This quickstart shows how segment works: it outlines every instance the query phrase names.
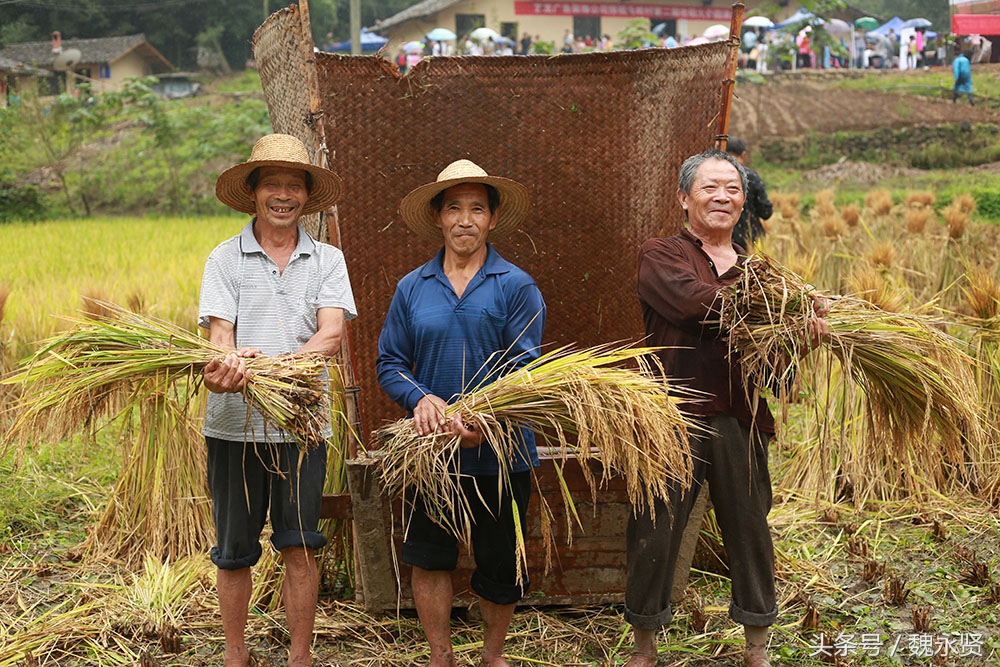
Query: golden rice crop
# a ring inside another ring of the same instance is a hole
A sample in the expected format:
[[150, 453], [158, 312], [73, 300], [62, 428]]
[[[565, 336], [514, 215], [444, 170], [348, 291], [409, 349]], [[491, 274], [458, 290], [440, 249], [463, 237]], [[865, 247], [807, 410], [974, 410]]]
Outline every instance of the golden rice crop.
[[[14, 423], [4, 442], [42, 437], [59, 439], [101, 417], [113, 417], [127, 407], [179, 380], [197, 384], [203, 367], [228, 351], [197, 335], [166, 321], [133, 313], [115, 304], [103, 301], [95, 306], [111, 314], [103, 319], [68, 318], [74, 327], [43, 342], [38, 351], [2, 383], [23, 385], [25, 391], [13, 407]], [[316, 446], [329, 417], [325, 403], [327, 359], [316, 353], [247, 358], [248, 380], [243, 392], [249, 410], [258, 409], [267, 423], [292, 435], [302, 446]]]
[[[501, 462], [511, 460], [514, 444], [508, 433], [519, 424], [531, 428], [565, 458], [571, 454], [580, 460], [585, 475], [589, 473], [588, 460], [595, 457], [602, 462], [605, 477], [616, 474], [624, 478], [628, 496], [635, 507], [650, 506], [655, 497], [666, 499], [671, 484], [690, 484], [691, 459], [688, 441], [689, 420], [677, 407], [680, 391], [670, 388], [648, 360], [653, 349], [603, 346], [579, 350], [562, 347], [541, 355], [537, 360], [488, 384], [470, 389], [448, 406], [445, 417], [457, 415], [484, 435], [484, 445], [491, 448]], [[448, 434], [418, 435], [412, 419], [401, 419], [381, 431], [382, 485], [390, 495], [420, 494], [429, 512], [442, 526], [467, 543], [471, 519], [455, 471], [459, 447], [458, 438]], [[499, 483], [504, 484], [509, 473], [502, 464]], [[572, 500], [563, 486], [563, 501], [572, 509]], [[588, 479], [593, 494], [597, 493], [596, 479]], [[550, 516], [543, 508], [541, 514], [544, 523]]]

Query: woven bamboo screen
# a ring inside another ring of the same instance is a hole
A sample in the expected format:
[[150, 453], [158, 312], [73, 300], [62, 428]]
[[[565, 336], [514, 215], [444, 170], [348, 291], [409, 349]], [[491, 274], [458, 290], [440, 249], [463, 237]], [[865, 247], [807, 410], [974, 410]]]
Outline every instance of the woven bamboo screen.
[[[403, 415], [377, 385], [375, 370], [378, 338], [397, 280], [432, 257], [441, 246], [411, 234], [397, 213], [399, 200], [414, 187], [434, 180], [442, 168], [459, 157], [473, 160], [491, 174], [514, 178], [529, 187], [533, 206], [521, 231], [493, 243], [500, 254], [533, 275], [547, 303], [546, 344], [589, 345], [642, 338], [643, 326], [637, 298], [635, 265], [639, 246], [648, 237], [676, 232], [684, 218], [676, 197], [676, 175], [684, 158], [714, 145], [730, 46], [725, 42], [675, 49], [653, 49], [554, 56], [458, 57], [425, 59], [404, 78], [382, 57], [311, 53], [306, 61], [291, 37], [302, 33], [294, 5], [270, 17], [253, 39], [274, 130], [300, 135], [307, 130], [328, 149], [329, 166], [345, 180], [345, 195], [338, 208], [340, 244], [347, 260], [360, 316], [349, 325], [363, 424], [368, 431]], [[320, 106], [312, 109], [305, 71], [315, 68]]]

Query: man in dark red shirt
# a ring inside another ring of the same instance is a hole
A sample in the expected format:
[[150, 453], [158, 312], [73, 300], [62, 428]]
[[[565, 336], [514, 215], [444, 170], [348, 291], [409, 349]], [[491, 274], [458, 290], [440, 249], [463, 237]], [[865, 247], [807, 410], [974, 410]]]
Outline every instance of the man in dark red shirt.
[[[627, 667], [654, 667], [657, 660], [656, 634], [672, 617], [670, 598], [681, 539], [700, 485], [707, 481], [729, 561], [732, 585], [731, 619], [745, 626], [747, 667], [767, 667], [768, 628], [777, 618], [773, 548], [767, 518], [773, 500], [767, 461], [767, 444], [774, 433], [774, 421], [764, 398], [751, 405], [739, 361], [729, 359], [727, 339], [717, 326], [720, 291], [739, 279], [744, 258], [733, 245], [731, 233], [743, 209], [747, 176], [738, 161], [724, 151], [710, 150], [686, 159], [679, 172], [678, 195], [689, 225], [673, 237], [649, 239], [642, 245], [638, 262], [638, 289], [649, 345], [666, 347], [657, 354], [670, 381], [705, 393], [705, 399], [682, 406], [701, 419], [710, 432], [692, 436], [691, 447], [695, 464], [692, 488], [673, 488], [670, 505], [655, 504], [655, 525], [648, 510], [630, 518], [627, 530], [627, 579], [625, 595], [625, 619], [633, 625], [635, 645]], [[818, 319], [813, 331], [820, 336], [826, 325]]]

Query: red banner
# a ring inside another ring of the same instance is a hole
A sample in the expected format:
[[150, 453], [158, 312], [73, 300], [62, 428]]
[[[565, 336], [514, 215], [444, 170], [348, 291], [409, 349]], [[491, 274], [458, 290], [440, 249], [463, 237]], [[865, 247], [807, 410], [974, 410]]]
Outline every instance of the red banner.
[[686, 6], [649, 4], [590, 2], [526, 1], [515, 0], [514, 5], [515, 15], [553, 15], [619, 17], [647, 17], [652, 19], [675, 20], [702, 20], [729, 23], [732, 9], [723, 7]]

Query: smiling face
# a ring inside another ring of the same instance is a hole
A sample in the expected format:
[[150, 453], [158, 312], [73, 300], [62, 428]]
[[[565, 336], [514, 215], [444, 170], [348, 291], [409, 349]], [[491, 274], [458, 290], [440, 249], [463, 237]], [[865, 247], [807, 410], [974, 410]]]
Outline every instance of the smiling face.
[[436, 225], [442, 230], [446, 252], [460, 258], [470, 258], [483, 251], [490, 231], [495, 228], [499, 213], [499, 207], [491, 213], [490, 209], [487, 189], [485, 185], [477, 183], [463, 183], [444, 190], [441, 210], [435, 212]]
[[309, 196], [306, 181], [305, 170], [282, 167], [261, 167], [253, 196], [257, 220], [278, 229], [295, 227]]
[[678, 198], [687, 215], [691, 231], [702, 240], [725, 244], [731, 237], [731, 233], [741, 214], [744, 202], [744, 194], [740, 174], [732, 164], [724, 160], [716, 159], [708, 159], [698, 167], [689, 193], [678, 191]]

